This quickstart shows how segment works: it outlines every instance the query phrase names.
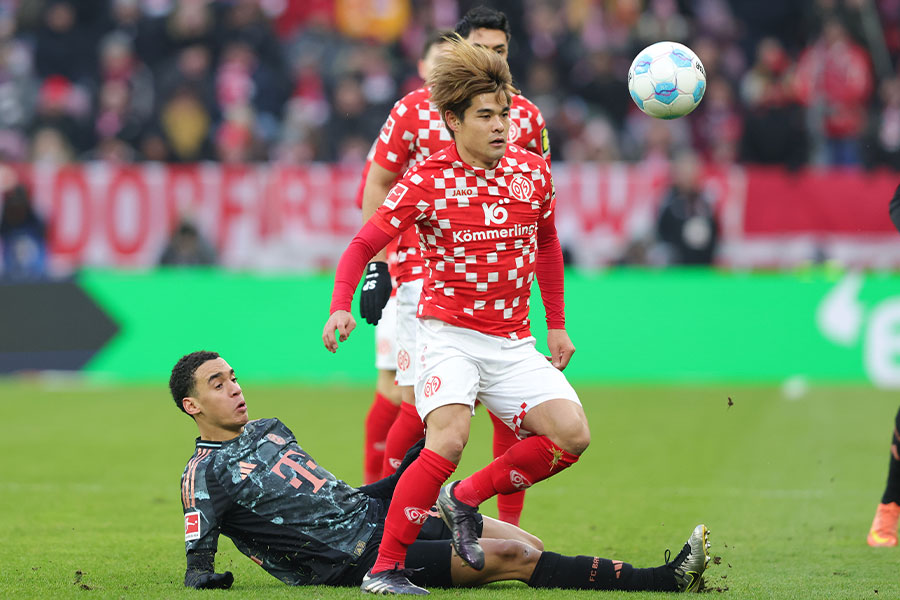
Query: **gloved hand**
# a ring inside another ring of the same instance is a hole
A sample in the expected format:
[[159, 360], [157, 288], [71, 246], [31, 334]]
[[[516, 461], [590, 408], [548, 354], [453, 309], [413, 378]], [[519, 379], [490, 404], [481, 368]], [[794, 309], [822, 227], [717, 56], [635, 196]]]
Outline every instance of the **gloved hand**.
[[230, 588], [234, 580], [233, 575], [229, 570], [224, 573], [203, 573], [191, 572], [185, 579], [185, 586], [191, 587], [197, 589], [226, 589]]
[[392, 285], [388, 267], [386, 262], [377, 261], [368, 264], [365, 275], [360, 297], [360, 314], [370, 325], [376, 325], [382, 316], [382, 311], [390, 297]]
[[391, 498], [398, 481], [405, 470], [419, 455], [425, 444], [425, 438], [423, 437], [408, 450], [396, 472], [389, 476], [367, 485], [360, 486], [358, 490], [373, 498]]

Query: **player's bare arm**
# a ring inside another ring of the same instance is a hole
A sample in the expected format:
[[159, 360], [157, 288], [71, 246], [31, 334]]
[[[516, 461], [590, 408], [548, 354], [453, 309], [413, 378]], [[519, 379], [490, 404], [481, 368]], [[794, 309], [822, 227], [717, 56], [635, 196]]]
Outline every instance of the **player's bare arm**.
[[338, 342], [346, 341], [355, 326], [355, 321], [350, 312], [353, 296], [366, 264], [391, 241], [396, 233], [387, 233], [378, 226], [379, 216], [373, 216], [363, 226], [350, 243], [342, 255], [337, 267], [329, 317], [323, 331], [323, 341], [326, 348], [333, 353], [337, 351]]
[[[382, 205], [391, 188], [397, 179], [398, 173], [390, 171], [372, 160], [366, 180], [363, 194], [362, 217], [363, 223], [367, 222], [374, 214], [377, 209]], [[383, 248], [373, 257], [371, 262], [388, 260]]]
[[565, 369], [575, 351], [575, 348], [568, 335], [565, 329], [548, 329], [547, 342], [550, 353], [551, 364], [561, 371]]
[[356, 323], [354, 318], [351, 313], [345, 310], [338, 310], [331, 314], [325, 325], [323, 332], [323, 341], [326, 347], [330, 352], [335, 353], [338, 348], [338, 342], [343, 342], [347, 340], [350, 334], [356, 327]]

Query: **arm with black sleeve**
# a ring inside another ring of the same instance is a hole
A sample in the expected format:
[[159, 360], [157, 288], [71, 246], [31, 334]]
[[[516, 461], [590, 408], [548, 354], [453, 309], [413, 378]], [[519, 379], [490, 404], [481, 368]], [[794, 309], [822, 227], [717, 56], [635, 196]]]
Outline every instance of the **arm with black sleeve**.
[[223, 514], [231, 500], [220, 486], [213, 481], [211, 486], [207, 478], [207, 461], [196, 461], [192, 469], [190, 463], [182, 479], [182, 496], [185, 524], [185, 536], [186, 570], [184, 580], [184, 586], [199, 589], [229, 589], [233, 582], [233, 574], [229, 571], [222, 573], [215, 573], [215, 558], [220, 530], [219, 515]]
[[388, 499], [392, 497], [394, 490], [401, 475], [406, 469], [419, 455], [425, 444], [425, 438], [423, 437], [407, 451], [398, 469], [391, 475], [382, 479], [366, 485], [361, 486], [357, 489], [370, 497], [375, 498]]

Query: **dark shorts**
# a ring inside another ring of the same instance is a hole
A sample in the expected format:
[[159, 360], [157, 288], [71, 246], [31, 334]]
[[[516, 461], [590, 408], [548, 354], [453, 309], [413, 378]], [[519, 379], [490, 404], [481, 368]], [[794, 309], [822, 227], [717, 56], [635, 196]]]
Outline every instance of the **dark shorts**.
[[[410, 580], [418, 586], [442, 588], [452, 587], [451, 570], [451, 534], [445, 523], [439, 517], [429, 517], [424, 524], [416, 541], [408, 548], [406, 558], [406, 568], [415, 570]], [[374, 533], [368, 546], [360, 560], [343, 580], [342, 585], [360, 585], [365, 574], [375, 562], [383, 530], [383, 523]], [[483, 528], [483, 518], [478, 514], [478, 534], [481, 535]], [[379, 543], [370, 543], [377, 540]]]

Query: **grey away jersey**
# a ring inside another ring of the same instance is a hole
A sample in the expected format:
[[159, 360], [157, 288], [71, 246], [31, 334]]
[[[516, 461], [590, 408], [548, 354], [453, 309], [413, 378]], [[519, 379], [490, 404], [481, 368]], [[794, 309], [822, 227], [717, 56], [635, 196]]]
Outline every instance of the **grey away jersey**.
[[182, 477], [182, 486], [188, 578], [192, 572], [211, 572], [219, 534], [228, 536], [238, 549], [275, 577], [291, 585], [338, 585], [355, 569], [368, 546], [376, 546], [380, 540], [372, 537], [385, 517], [385, 503], [373, 499], [342, 481], [320, 466], [298, 444], [291, 430], [275, 418], [249, 421], [240, 437], [224, 442], [197, 441], [195, 454], [189, 461]]

